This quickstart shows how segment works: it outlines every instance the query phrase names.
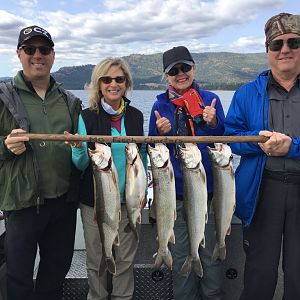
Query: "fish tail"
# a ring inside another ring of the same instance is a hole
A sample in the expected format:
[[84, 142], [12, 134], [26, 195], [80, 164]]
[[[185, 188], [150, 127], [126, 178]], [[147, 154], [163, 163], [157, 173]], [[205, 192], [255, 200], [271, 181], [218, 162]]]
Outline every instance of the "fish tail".
[[158, 251], [154, 266], [157, 270], [158, 269], [162, 266], [163, 262], [171, 271], [172, 269], [173, 261], [172, 256], [170, 251], [168, 250], [166, 254], [164, 255], [163, 255]]
[[198, 277], [202, 278], [203, 276], [203, 270], [201, 262], [199, 256], [198, 258], [193, 260], [192, 264], [194, 272], [196, 273]]
[[214, 261], [218, 260], [216, 259], [225, 260], [226, 256], [226, 245], [225, 245], [221, 247], [217, 244], [216, 244], [213, 252], [212, 259]]
[[201, 262], [199, 256], [196, 258], [191, 257], [193, 256], [187, 256], [187, 257], [180, 271], [180, 274], [184, 276], [187, 276], [191, 271], [193, 269], [197, 276], [201, 278], [203, 277], [203, 270]]

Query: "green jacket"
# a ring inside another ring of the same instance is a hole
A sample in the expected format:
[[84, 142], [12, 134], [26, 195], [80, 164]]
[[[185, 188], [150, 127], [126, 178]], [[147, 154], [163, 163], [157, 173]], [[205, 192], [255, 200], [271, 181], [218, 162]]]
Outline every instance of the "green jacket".
[[44, 198], [55, 198], [67, 192], [69, 200], [78, 201], [78, 194], [80, 173], [72, 164], [70, 147], [61, 142], [30, 141], [26, 143], [26, 151], [20, 155], [15, 155], [9, 152], [4, 143], [5, 138], [14, 128], [20, 128], [33, 133], [61, 133], [65, 130], [75, 133], [77, 130], [78, 116], [81, 109], [81, 101], [72, 94], [64, 89], [51, 77], [51, 86], [48, 90], [44, 102], [30, 87], [30, 83], [25, 82], [20, 70], [11, 83], [0, 83], [0, 209], [8, 211], [21, 209], [42, 204]]

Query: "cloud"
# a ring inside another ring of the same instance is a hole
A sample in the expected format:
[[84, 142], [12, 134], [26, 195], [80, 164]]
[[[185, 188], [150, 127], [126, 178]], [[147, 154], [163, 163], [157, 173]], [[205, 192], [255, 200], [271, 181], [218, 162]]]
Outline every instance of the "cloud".
[[233, 50], [235, 50], [235, 51], [240, 49], [243, 50], [247, 49], [247, 52], [249, 52], [249, 49], [254, 50], [261, 50], [264, 46], [265, 39], [262, 37], [246, 36], [248, 37], [241, 37], [237, 40], [232, 43], [229, 47]]
[[[156, 0], [95, 1], [92, 7], [85, 8], [84, 3], [80, 0], [72, 4], [79, 6], [81, 11], [69, 13], [63, 10], [43, 10], [42, 2], [21, 0], [19, 4], [22, 8], [15, 15], [0, 9], [0, 33], [1, 37], [0, 44], [1, 49], [15, 49], [16, 42], [19, 31], [22, 27], [35, 24], [43, 27], [50, 32], [55, 42], [56, 58], [56, 65], [79, 65], [89, 63], [96, 63], [101, 59], [108, 56], [122, 56], [134, 53], [149, 54], [163, 51], [169, 48], [180, 44], [185, 45], [193, 52], [225, 50], [223, 48], [245, 51], [253, 48], [249, 38], [257, 45], [262, 44], [250, 37], [242, 37], [231, 45], [221, 45], [217, 43], [212, 43], [208, 38], [221, 34], [229, 28], [241, 27], [256, 20], [257, 16], [263, 12], [279, 6], [283, 4], [284, 0], [241, 0], [237, 1], [229, 0], [164, 0], [166, 1]], [[35, 13], [38, 7], [39, 13]]]

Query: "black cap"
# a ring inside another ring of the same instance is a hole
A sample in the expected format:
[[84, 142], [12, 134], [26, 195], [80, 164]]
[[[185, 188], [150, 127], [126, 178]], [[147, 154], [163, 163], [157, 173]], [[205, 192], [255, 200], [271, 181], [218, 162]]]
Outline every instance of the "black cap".
[[173, 47], [172, 49], [168, 50], [163, 53], [163, 71], [166, 73], [175, 65], [179, 63], [185, 63], [191, 65], [191, 66], [195, 64], [195, 63], [189, 51], [186, 47], [182, 46], [177, 46], [179, 47]]
[[46, 30], [38, 26], [34, 25], [22, 29], [20, 32], [18, 42], [17, 48], [18, 48], [26, 41], [30, 39], [35, 36], [40, 36], [45, 38], [52, 47], [54, 46], [51, 36]]

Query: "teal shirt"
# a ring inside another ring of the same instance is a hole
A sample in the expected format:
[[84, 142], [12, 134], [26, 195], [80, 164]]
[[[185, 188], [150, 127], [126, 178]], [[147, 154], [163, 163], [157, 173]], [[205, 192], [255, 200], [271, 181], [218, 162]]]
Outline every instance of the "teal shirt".
[[[121, 202], [124, 202], [125, 189], [126, 177], [126, 162], [125, 147], [126, 143], [112, 143], [111, 148], [113, 160], [118, 174], [119, 183], [120, 195]], [[87, 149], [87, 144], [88, 143], [84, 142], [82, 148], [72, 148], [72, 160], [74, 164], [79, 170], [84, 171], [88, 167], [90, 158], [89, 157]], [[111, 136], [126, 136], [126, 132], [124, 122], [124, 117], [122, 117], [121, 122], [121, 134], [117, 129], [113, 127], [111, 129]], [[87, 135], [85, 124], [83, 120], [81, 114], [78, 121], [78, 134], [83, 135]], [[145, 170], [147, 170], [147, 159], [146, 146], [147, 145], [143, 144], [140, 151], [141, 151], [142, 158]]]

